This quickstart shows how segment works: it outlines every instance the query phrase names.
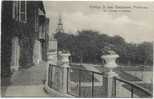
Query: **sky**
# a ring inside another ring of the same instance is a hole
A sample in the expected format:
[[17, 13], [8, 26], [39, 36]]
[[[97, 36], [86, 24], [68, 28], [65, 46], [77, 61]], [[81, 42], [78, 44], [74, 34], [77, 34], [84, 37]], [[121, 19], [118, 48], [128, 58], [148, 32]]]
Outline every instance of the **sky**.
[[[61, 15], [64, 29], [65, 32], [72, 34], [77, 34], [78, 29], [79, 30], [93, 30], [97, 31], [101, 34], [106, 34], [112, 36], [116, 35], [120, 35], [122, 37], [128, 42], [140, 43], [144, 41], [153, 41], [154, 39], [154, 2], [104, 2], [100, 2], [92, 1], [94, 2], [82, 1], [63, 1], [59, 2], [53, 1], [44, 1], [44, 4], [46, 11], [47, 18], [48, 16], [50, 20], [50, 30], [49, 28], [50, 33], [55, 33], [55, 32], [57, 25], [59, 15]], [[111, 12], [111, 10], [115, 10], [119, 12]], [[108, 8], [108, 7], [112, 7], [113, 8]], [[103, 11], [106, 10], [106, 12]], [[120, 11], [125, 11], [123, 12]]]

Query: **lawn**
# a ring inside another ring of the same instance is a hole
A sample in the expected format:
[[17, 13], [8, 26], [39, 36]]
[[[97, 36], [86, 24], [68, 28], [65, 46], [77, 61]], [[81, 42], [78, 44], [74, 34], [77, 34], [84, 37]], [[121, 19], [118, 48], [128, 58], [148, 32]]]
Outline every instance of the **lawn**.
[[[92, 97], [92, 87], [88, 86], [90, 87], [81, 87], [80, 90], [80, 96], [79, 93], [79, 88], [73, 89], [75, 90], [70, 90], [69, 93], [70, 94], [77, 97], [84, 97], [85, 98], [90, 97], [88, 98]], [[103, 96], [103, 98], [107, 96], [105, 95], [104, 91], [103, 86], [94, 86], [93, 93], [93, 97], [98, 98], [102, 98]]]
[[[69, 69], [70, 75], [70, 77], [71, 81], [75, 82], [73, 86], [72, 84], [72, 88], [71, 86], [70, 88], [71, 84], [69, 84], [69, 94], [73, 95], [74, 96], [79, 97], [79, 89], [80, 91], [80, 97], [92, 97], [92, 72], [90, 71], [86, 71], [86, 68], [80, 65], [81, 66], [77, 65], [74, 65], [70, 67], [76, 68], [78, 69]], [[94, 86], [94, 90], [93, 91], [94, 97], [103, 97], [103, 90], [102, 86]], [[98, 75], [96, 76], [101, 76], [102, 78], [102, 75], [99, 75], [94, 73], [94, 85], [95, 83], [95, 82], [99, 82], [96, 78], [95, 76]], [[85, 86], [87, 87], [82, 86], [82, 83], [87, 83], [91, 85], [89, 86]], [[81, 83], [80, 90], [79, 88], [79, 78], [81, 82], [80, 85]], [[81, 71], [78, 70], [82, 69], [81, 70]]]
[[[134, 94], [142, 98], [146, 98], [151, 97], [142, 91], [138, 89], [133, 87], [134, 91]], [[123, 87], [130, 91], [131, 91], [131, 86], [126, 84], [123, 84]]]
[[[70, 76], [70, 80], [76, 82], [78, 82], [80, 78], [81, 83], [82, 82], [92, 82], [92, 72], [91, 71], [87, 71], [83, 66], [71, 66], [77, 69], [69, 69]], [[94, 82], [98, 82], [98, 81], [94, 76]], [[94, 73], [94, 75], [95, 75], [95, 74]]]
[[[143, 81], [137, 77], [130, 74], [124, 71], [132, 71], [130, 70], [138, 71], [143, 69], [138, 66], [134, 67], [130, 67], [130, 66], [128, 67], [119, 67], [113, 70], [121, 77], [121, 78], [129, 81]], [[71, 75], [71, 80], [74, 81], [78, 82], [79, 78], [79, 74], [81, 77], [81, 82], [91, 82], [92, 80], [92, 76], [91, 72], [85, 71], [81, 71], [80, 74], [78, 70], [73, 70], [70, 75]], [[83, 85], [81, 89], [80, 87], [80, 93], [81, 91], [80, 97], [92, 97], [92, 93], [91, 88], [92, 90], [91, 86], [87, 87], [83, 87]], [[103, 91], [103, 87], [101, 86], [94, 86], [94, 97], [105, 97]], [[147, 95], [140, 91], [136, 89], [134, 89], [134, 94], [139, 96], [142, 97], [147, 97]], [[141, 86], [145, 88], [147, 88], [151, 90], [152, 92], [152, 88], [151, 86], [153, 85], [145, 84], [138, 84]], [[99, 67], [100, 66], [95, 66], [95, 68], [96, 68], [101, 72], [109, 71], [105, 68]], [[79, 88], [75, 88], [72, 92], [75, 96], [78, 96], [79, 94]], [[71, 66], [79, 69], [85, 69], [82, 65], [78, 65], [74, 66], [75, 65]], [[125, 84], [123, 86], [125, 89], [130, 91], [130, 86]], [[145, 71], [149, 71], [149, 67], [145, 67], [144, 69]], [[99, 82], [95, 77], [94, 80], [95, 82]]]
[[153, 90], [153, 84], [145, 83], [138, 83], [138, 85], [150, 91], [151, 93]]

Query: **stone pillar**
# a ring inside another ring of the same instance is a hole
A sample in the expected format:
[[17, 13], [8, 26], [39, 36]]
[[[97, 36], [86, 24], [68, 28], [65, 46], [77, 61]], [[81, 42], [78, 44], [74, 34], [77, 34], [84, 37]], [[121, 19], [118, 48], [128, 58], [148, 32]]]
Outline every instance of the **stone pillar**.
[[42, 59], [42, 49], [40, 41], [36, 40], [35, 40], [34, 44], [33, 53], [33, 63], [36, 65], [38, 65]]
[[116, 68], [117, 66], [116, 61], [115, 63], [116, 60], [119, 56], [116, 54], [113, 54], [109, 55], [102, 55], [104, 56], [100, 57], [106, 61], [106, 64], [103, 66], [105, 67], [110, 71], [105, 72], [104, 83], [105, 89], [104, 89], [106, 92], [107, 97], [112, 98], [113, 97], [113, 93], [112, 95], [113, 92], [113, 88], [116, 86], [112, 86], [115, 84], [113, 84], [113, 80], [115, 80], [112, 78], [119, 75], [117, 74], [114, 72], [113, 73], [113, 68]]
[[48, 52], [47, 56], [48, 58], [48, 64], [57, 65], [57, 52]]
[[[55, 51], [53, 52], [48, 52], [47, 55], [47, 60], [48, 64], [46, 68], [47, 73], [46, 74], [46, 86], [48, 86], [48, 78], [49, 74], [48, 76], [49, 72], [49, 65], [57, 65], [57, 52]], [[52, 74], [56, 74], [55, 73], [55, 71], [53, 69]], [[52, 77], [52, 81], [54, 79], [54, 75]]]
[[15, 71], [19, 69], [19, 64], [20, 54], [20, 50], [19, 41], [18, 37], [14, 37], [12, 40], [12, 49], [11, 62], [11, 71]]
[[[62, 74], [63, 78], [63, 93], [67, 93], [67, 80], [69, 77], [68, 76], [70, 75], [67, 75], [67, 68], [70, 67], [69, 64], [69, 59], [70, 53], [62, 53], [61, 56], [61, 60], [62, 64], [61, 65], [63, 68], [63, 76]], [[67, 79], [67, 77], [68, 77], [68, 78]]]
[[[52, 65], [57, 65], [57, 59], [58, 61], [57, 57], [58, 59], [57, 52], [57, 41], [55, 40], [51, 40], [53, 39], [49, 40], [48, 50], [47, 55], [47, 60], [48, 64], [46, 68], [47, 71], [46, 76], [46, 81], [45, 85], [46, 89], [50, 89], [48, 85], [48, 84], [49, 80], [48, 82], [49, 71], [49, 67], [50, 63]], [[52, 82], [55, 78], [55, 75], [54, 77], [55, 72], [55, 68], [53, 68], [52, 73]]]

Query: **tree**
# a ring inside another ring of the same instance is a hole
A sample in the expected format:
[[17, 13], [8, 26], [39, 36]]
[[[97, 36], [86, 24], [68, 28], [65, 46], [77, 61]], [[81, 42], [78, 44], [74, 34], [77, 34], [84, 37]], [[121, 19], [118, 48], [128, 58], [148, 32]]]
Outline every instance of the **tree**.
[[139, 44], [137, 49], [138, 49], [137, 53], [138, 61], [139, 61], [144, 64], [146, 65], [150, 64], [148, 65], [152, 65], [153, 59], [153, 53], [152, 55], [153, 51], [153, 47], [152, 43], [148, 42], [144, 42], [140, 44]]
[[84, 30], [82, 31], [78, 31], [78, 35], [72, 35], [69, 33], [57, 33], [55, 36], [55, 37], [58, 41], [58, 49], [61, 50], [68, 50], [71, 54], [72, 58], [71, 56], [73, 62], [78, 62], [97, 63], [102, 62], [101, 57], [101, 56], [106, 53], [102, 53], [102, 51], [105, 51], [105, 46], [113, 45], [111, 47], [120, 57], [118, 60], [118, 62], [123, 64], [127, 64], [129, 63], [130, 65], [137, 64], [152, 64], [153, 58], [153, 48], [152, 43], [146, 42], [140, 44], [128, 43], [120, 36], [116, 36], [118, 35], [112, 37], [105, 34], [100, 33], [96, 31], [88, 30]]

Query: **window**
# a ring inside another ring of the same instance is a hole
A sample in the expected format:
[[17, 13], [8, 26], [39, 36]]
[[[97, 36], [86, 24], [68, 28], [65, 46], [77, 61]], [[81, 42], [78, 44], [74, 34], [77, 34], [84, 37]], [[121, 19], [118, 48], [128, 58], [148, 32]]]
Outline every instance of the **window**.
[[20, 1], [19, 4], [19, 21], [22, 22], [26, 23], [27, 19], [27, 6], [26, 1]]
[[12, 16], [13, 14], [13, 19], [15, 19], [17, 21], [25, 23], [27, 22], [27, 5], [26, 1], [13, 1], [13, 12]]
[[38, 21], [39, 19], [38, 18], [37, 9], [35, 9], [35, 32], [38, 32], [38, 28], [39, 22]]
[[18, 1], [14, 1], [13, 4], [13, 11], [12, 16], [13, 14], [13, 20], [14, 18], [17, 22], [19, 19], [19, 14], [18, 16], [19, 12], [18, 14], [19, 10], [18, 12], [19, 7], [18, 9], [19, 5], [19, 2]]

